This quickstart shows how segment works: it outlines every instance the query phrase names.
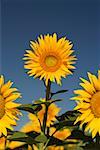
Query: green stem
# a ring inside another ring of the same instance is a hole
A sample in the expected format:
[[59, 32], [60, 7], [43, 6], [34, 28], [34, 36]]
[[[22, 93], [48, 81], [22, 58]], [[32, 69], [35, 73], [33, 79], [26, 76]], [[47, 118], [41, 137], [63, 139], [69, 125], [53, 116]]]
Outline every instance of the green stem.
[[40, 119], [38, 117], [38, 119], [40, 126], [42, 132], [42, 127]]
[[48, 85], [46, 87], [46, 101], [49, 100], [51, 91], [50, 92], [51, 88], [51, 82], [52, 81], [48, 80]]
[[44, 145], [43, 143], [40, 143], [38, 149], [39, 150], [45, 150], [43, 149]]
[[[48, 109], [48, 105], [46, 103], [45, 107], [45, 111], [43, 123], [43, 131], [45, 135], [46, 133], [46, 127], [47, 117]], [[48, 84], [46, 87], [46, 100], [47, 102], [50, 98], [51, 90], [50, 92], [51, 88], [51, 81], [49, 79]]]
[[46, 148], [50, 140], [49, 138], [43, 148], [43, 150], [46, 150]]
[[57, 131], [58, 130], [56, 130], [47, 141], [45, 145], [44, 146], [43, 150], [46, 150], [46, 148], [51, 138]]
[[99, 135], [97, 135], [96, 138], [96, 144], [99, 145], [100, 139]]
[[6, 150], [7, 138], [5, 135], [5, 150]]

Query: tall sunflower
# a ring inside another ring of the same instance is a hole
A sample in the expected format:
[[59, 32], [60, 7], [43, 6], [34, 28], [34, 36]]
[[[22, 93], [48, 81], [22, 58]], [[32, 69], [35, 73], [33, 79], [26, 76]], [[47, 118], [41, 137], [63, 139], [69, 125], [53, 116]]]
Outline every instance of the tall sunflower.
[[72, 49], [73, 45], [66, 37], [63, 37], [58, 40], [57, 38], [57, 34], [55, 32], [53, 35], [49, 35], [49, 34], [42, 36], [41, 34], [37, 41], [30, 41], [30, 44], [31, 50], [26, 50], [26, 54], [23, 56], [26, 56], [22, 59], [26, 60], [24, 67], [24, 68], [29, 70], [28, 72], [29, 76], [34, 76], [35, 78], [39, 77], [41, 79], [39, 80], [43, 79], [46, 81], [46, 85], [48, 84], [48, 80], [55, 82], [56, 79], [57, 84], [61, 84], [61, 77], [65, 77], [64, 78], [68, 75], [73, 73], [72, 72], [71, 70], [75, 68], [73, 65], [74, 64], [76, 59], [75, 55], [73, 55], [71, 54], [75, 51]]
[[88, 75], [89, 81], [86, 80], [82, 78], [80, 78], [82, 82], [82, 83], [79, 84], [81, 85], [83, 89], [77, 90], [76, 90], [73, 92], [77, 95], [71, 99], [76, 100], [77, 104], [78, 105], [74, 108], [77, 110], [82, 113], [78, 116], [78, 117], [75, 122], [76, 123], [80, 121], [81, 122], [81, 126], [85, 123], [87, 123], [85, 130], [87, 133], [88, 129], [92, 134], [93, 139], [95, 137], [98, 132], [100, 136], [100, 69], [98, 72], [98, 77], [97, 77], [94, 75], [90, 73], [88, 73]]
[[14, 120], [18, 120], [18, 116], [17, 115], [21, 113], [17, 110], [16, 106], [17, 107], [21, 105], [20, 104], [12, 102], [18, 98], [22, 97], [21, 96], [17, 89], [15, 88], [11, 88], [11, 87], [13, 83], [14, 82], [9, 81], [5, 83], [4, 82], [4, 76], [1, 75], [0, 78], [0, 135], [1, 137], [2, 133], [6, 136], [7, 136], [7, 130], [6, 130], [7, 128], [12, 130], [13, 128], [12, 129], [11, 125], [16, 125], [16, 121]]

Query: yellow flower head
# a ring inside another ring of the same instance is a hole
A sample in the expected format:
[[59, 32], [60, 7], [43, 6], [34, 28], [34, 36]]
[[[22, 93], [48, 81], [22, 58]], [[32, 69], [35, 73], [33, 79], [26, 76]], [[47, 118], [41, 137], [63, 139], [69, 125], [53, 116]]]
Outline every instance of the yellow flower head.
[[85, 123], [87, 123], [87, 125], [85, 129], [85, 131], [88, 131], [89, 130], [92, 134], [93, 139], [95, 137], [98, 132], [100, 136], [100, 69], [98, 72], [98, 77], [97, 77], [94, 75], [90, 73], [88, 73], [89, 81], [86, 80], [82, 78], [81, 77], [82, 83], [79, 84], [83, 87], [83, 89], [77, 90], [74, 91], [75, 94], [77, 94], [76, 97], [71, 98], [75, 100], [76, 100], [77, 104], [78, 105], [74, 108], [82, 113], [80, 114], [82, 115], [77, 116], [79, 117], [77, 118], [75, 123], [79, 122], [79, 121], [81, 122], [81, 126]]
[[24, 67], [25, 69], [29, 69], [28, 73], [30, 76], [34, 76], [35, 78], [40, 77], [40, 81], [41, 79], [45, 79], [46, 83], [46, 85], [48, 84], [48, 80], [55, 82], [56, 79], [57, 84], [61, 84], [61, 77], [65, 77], [70, 74], [72, 74], [71, 70], [75, 68], [73, 65], [74, 64], [76, 59], [75, 55], [73, 55], [71, 54], [75, 51], [73, 50], [72, 49], [73, 45], [66, 37], [60, 38], [58, 41], [57, 36], [57, 35], [55, 32], [53, 35], [49, 35], [49, 34], [42, 36], [38, 37], [38, 41], [32, 42], [34, 41], [30, 41], [30, 44], [31, 50], [26, 50], [26, 55], [25, 53], [24, 57], [25, 55], [24, 60], [26, 60]]
[[20, 104], [12, 102], [18, 98], [20, 98], [20, 94], [17, 90], [16, 88], [11, 88], [11, 87], [13, 83], [10, 81], [9, 81], [6, 83], [4, 83], [4, 77], [2, 76], [0, 76], [0, 137], [2, 133], [6, 136], [7, 136], [7, 130], [6, 130], [7, 128], [12, 130], [13, 128], [12, 129], [11, 125], [16, 125], [16, 121], [14, 120], [18, 120], [18, 119], [17, 115], [21, 113], [17, 110], [16, 106], [17, 107], [21, 105]]

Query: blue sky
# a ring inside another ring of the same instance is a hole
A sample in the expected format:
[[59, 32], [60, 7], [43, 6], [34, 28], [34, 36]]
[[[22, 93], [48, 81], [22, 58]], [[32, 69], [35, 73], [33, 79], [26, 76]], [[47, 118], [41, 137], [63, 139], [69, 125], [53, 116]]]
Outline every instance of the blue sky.
[[[31, 101], [39, 99], [41, 97], [45, 97], [44, 86], [42, 82], [37, 79], [30, 78], [26, 73], [23, 66], [25, 64], [22, 60], [25, 50], [29, 48], [29, 40], [36, 40], [40, 34], [45, 34], [49, 33], [51, 34], [55, 32], [57, 33], [59, 38], [65, 36], [74, 43], [74, 49], [77, 56], [78, 60], [76, 64], [76, 69], [73, 75], [66, 78], [62, 80], [63, 85], [60, 87], [54, 83], [52, 86], [52, 90], [54, 91], [62, 89], [66, 89], [70, 90], [65, 94], [59, 95], [63, 100], [62, 102], [58, 103], [58, 107], [62, 107], [62, 112], [65, 112], [67, 110], [71, 110], [75, 106], [74, 102], [68, 99], [73, 96], [73, 90], [79, 88], [79, 77], [83, 77], [87, 78], [86, 72], [89, 71], [95, 74], [100, 67], [100, 41], [99, 43], [100, 35], [100, 1], [98, 0], [47, 0], [49, 1], [43, 0], [1, 0], [1, 16], [2, 16], [1, 20], [2, 30], [1, 34], [2, 40], [2, 47], [0, 47], [1, 61], [1, 68], [0, 73], [5, 75], [6, 79], [7, 80], [11, 79], [14, 83], [14, 85], [19, 89], [22, 94], [23, 98], [21, 99], [21, 103], [30, 103]], [[26, 115], [24, 116], [19, 123], [19, 127], [27, 121]]]

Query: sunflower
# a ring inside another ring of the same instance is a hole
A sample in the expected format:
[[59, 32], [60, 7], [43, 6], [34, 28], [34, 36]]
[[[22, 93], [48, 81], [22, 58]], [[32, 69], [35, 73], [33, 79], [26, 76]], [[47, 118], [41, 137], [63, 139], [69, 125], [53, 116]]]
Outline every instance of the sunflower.
[[72, 74], [72, 69], [74, 69], [76, 68], [72, 65], [74, 64], [76, 59], [75, 55], [73, 55], [71, 54], [75, 51], [73, 49], [72, 51], [73, 44], [65, 37], [63, 37], [58, 40], [57, 38], [57, 34], [55, 32], [53, 35], [49, 35], [49, 34], [42, 36], [41, 34], [37, 41], [30, 41], [30, 44], [31, 50], [26, 50], [26, 54], [23, 56], [26, 56], [22, 59], [26, 60], [24, 67], [25, 69], [29, 69], [28, 73], [30, 77], [31, 76], [34, 76], [35, 78], [39, 77], [41, 79], [39, 80], [43, 79], [46, 81], [46, 85], [48, 84], [48, 80], [55, 82], [56, 79], [57, 84], [60, 84], [61, 86], [61, 77], [64, 77], [64, 79], [67, 75]]
[[81, 125], [80, 123], [81, 128], [84, 123], [86, 123], [87, 124], [85, 129], [86, 133], [88, 131], [92, 133], [92, 137], [94, 138], [98, 132], [100, 136], [100, 69], [98, 72], [98, 77], [97, 77], [94, 75], [90, 73], [88, 73], [88, 75], [89, 81], [86, 80], [82, 78], [80, 78], [82, 82], [82, 83], [79, 84], [82, 86], [82, 89], [76, 90], [73, 92], [77, 95], [71, 99], [77, 100], [76, 101], [77, 103], [77, 107], [76, 105], [75, 110], [77, 110], [81, 113], [78, 117], [75, 122], [76, 123], [80, 121]]
[[17, 109], [16, 107], [20, 106], [20, 104], [12, 102], [15, 100], [16, 100], [16, 99], [21, 97], [20, 93], [18, 92], [16, 88], [11, 88], [11, 87], [13, 83], [14, 82], [9, 81], [5, 83], [4, 82], [4, 77], [2, 74], [0, 77], [0, 136], [1, 136], [3, 132], [3, 135], [7, 136], [7, 128], [11, 130], [12, 130], [14, 129], [10, 126], [12, 125], [16, 125], [16, 121], [14, 120], [18, 120], [18, 116], [16, 115], [21, 114]]

